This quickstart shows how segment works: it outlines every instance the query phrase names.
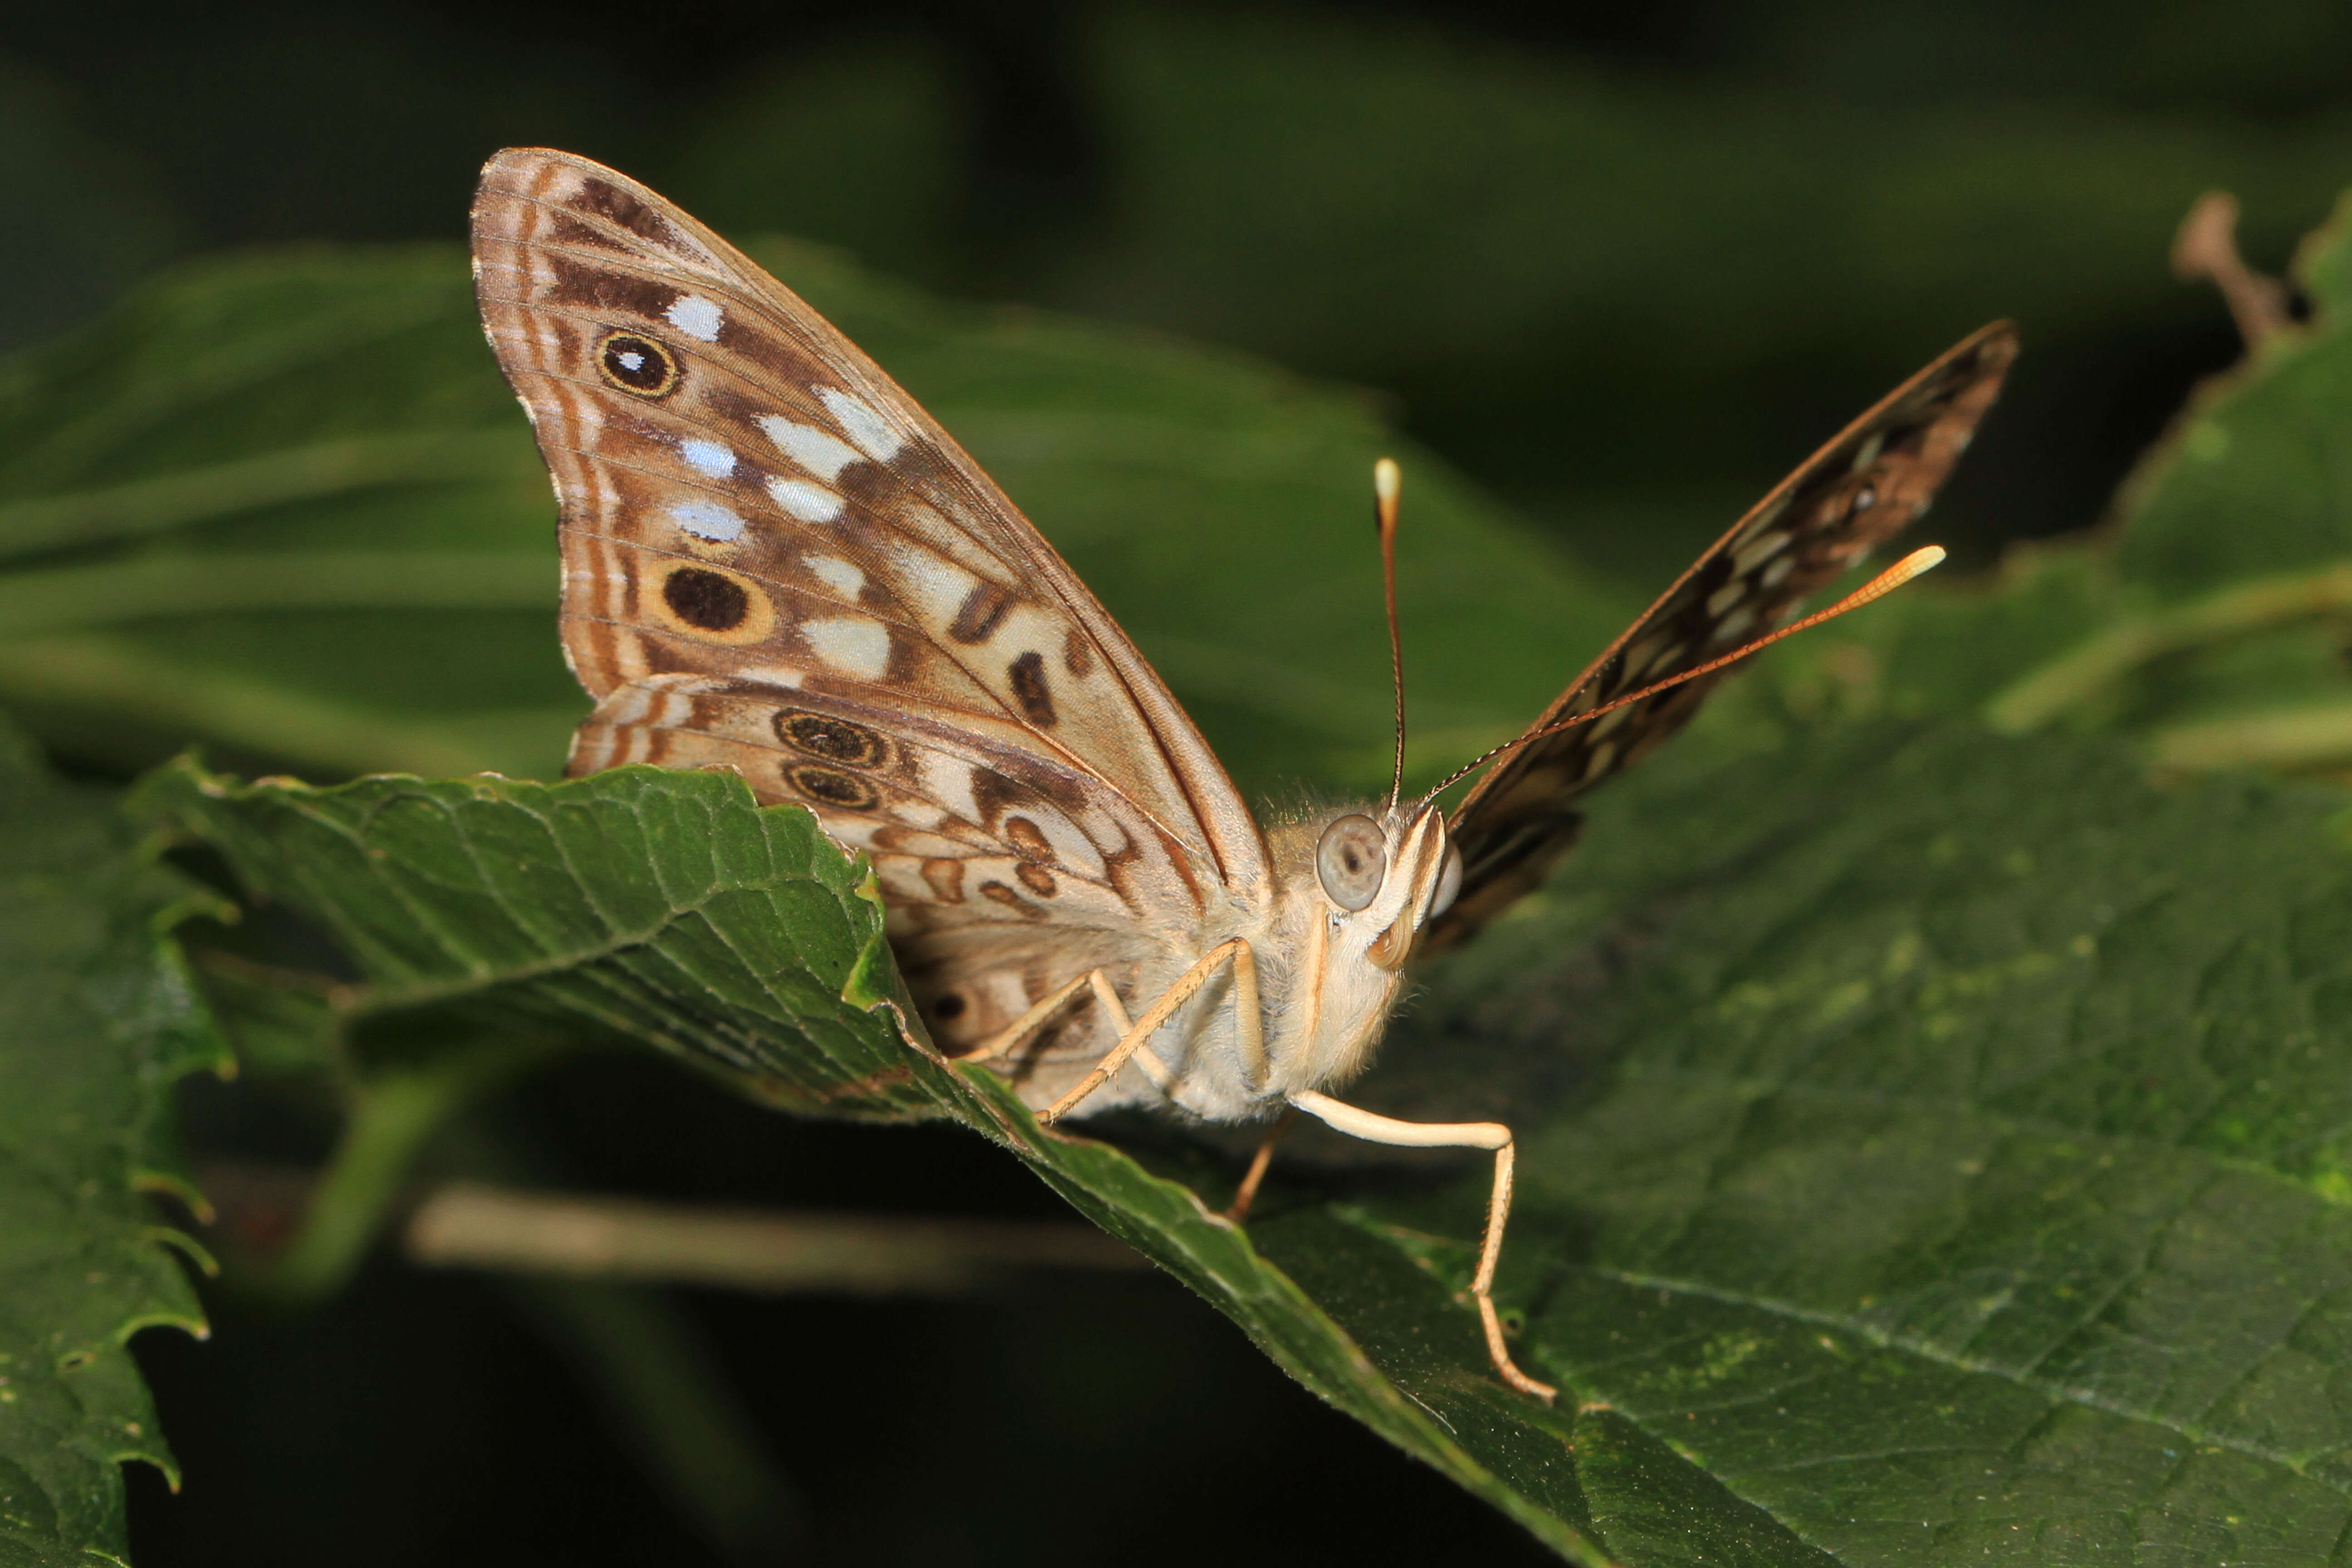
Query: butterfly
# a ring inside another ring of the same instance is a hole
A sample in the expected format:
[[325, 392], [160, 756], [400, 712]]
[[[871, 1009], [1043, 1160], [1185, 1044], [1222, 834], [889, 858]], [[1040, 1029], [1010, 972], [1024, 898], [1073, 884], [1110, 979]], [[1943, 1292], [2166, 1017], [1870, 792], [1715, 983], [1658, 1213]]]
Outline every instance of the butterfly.
[[[971, 457], [869, 358], [759, 266], [658, 194], [596, 163], [555, 151], [519, 149], [488, 162], [472, 211], [477, 293], [488, 342], [530, 417], [559, 497], [563, 651], [596, 706], [574, 737], [572, 774], [632, 763], [737, 771], [764, 803], [803, 805], [841, 847], [867, 856], [884, 895], [888, 935], [920, 1016], [914, 1044], [1002, 1070], [1045, 1122], [1125, 1105], [1159, 1105], [1213, 1122], [1254, 1121], [1289, 1107], [1374, 1142], [1492, 1151], [1493, 1193], [1472, 1294], [1495, 1372], [1514, 1389], [1549, 1401], [1555, 1392], [1514, 1364], [1491, 1294], [1512, 1192], [1513, 1134], [1500, 1123], [1418, 1124], [1371, 1114], [1331, 1096], [1364, 1068], [1416, 956], [1463, 940], [1539, 882], [1574, 841], [1580, 795], [1628, 766], [1688, 720], [1729, 655], [1924, 510], [1994, 398], [2017, 345], [2006, 323], [1983, 329], [1913, 377], [1771, 491], [1587, 668], [1448, 814], [1430, 796], [1255, 817], [1190, 719], [1108, 613]], [[1384, 469], [1379, 515], [1393, 528], [1393, 469]]]

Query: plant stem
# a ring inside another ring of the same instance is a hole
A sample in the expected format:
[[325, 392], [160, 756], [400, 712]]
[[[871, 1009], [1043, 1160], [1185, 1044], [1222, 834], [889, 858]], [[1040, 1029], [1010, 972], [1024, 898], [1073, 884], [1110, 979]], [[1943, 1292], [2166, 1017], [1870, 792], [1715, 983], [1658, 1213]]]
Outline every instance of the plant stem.
[[526, 1193], [458, 1182], [438, 1189], [415, 1213], [405, 1232], [408, 1256], [419, 1264], [703, 1285], [766, 1292], [828, 1291], [865, 1296], [967, 1294], [989, 1277], [1019, 1268], [1142, 1268], [1142, 1257], [1090, 1226], [1066, 1223], [901, 1218], [885, 1215], [812, 1214], [657, 1204], [635, 1199]]
[[2018, 735], [2039, 728], [2064, 710], [2089, 700], [2143, 665], [2168, 655], [2312, 616], [2352, 610], [2352, 563], [2337, 563], [2313, 572], [2254, 579], [2169, 610], [2126, 618], [1997, 693], [1983, 709], [1987, 723], [1998, 731]]
[[548, 1058], [551, 1047], [535, 1041], [482, 1046], [425, 1067], [383, 1073], [363, 1083], [355, 1095], [341, 1142], [311, 1194], [300, 1230], [257, 1282], [264, 1292], [292, 1302], [316, 1301], [338, 1289], [354, 1270], [397, 1198], [417, 1152], [452, 1117]]

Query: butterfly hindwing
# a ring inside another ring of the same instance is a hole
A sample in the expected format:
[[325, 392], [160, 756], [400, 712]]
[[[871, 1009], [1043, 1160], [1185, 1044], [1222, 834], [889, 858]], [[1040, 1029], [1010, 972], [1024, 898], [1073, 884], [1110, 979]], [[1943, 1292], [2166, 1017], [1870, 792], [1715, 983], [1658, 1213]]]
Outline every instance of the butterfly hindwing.
[[[934, 1037], [952, 1052], [976, 1045], [1006, 1026], [1030, 1005], [1094, 966], [1140, 987], [1170, 967], [1187, 911], [1204, 900], [1183, 857], [1119, 796], [1051, 760], [982, 739], [969, 731], [807, 690], [793, 691], [728, 677], [672, 675], [627, 683], [610, 693], [579, 731], [574, 759], [582, 772], [634, 763], [677, 768], [724, 768], [748, 778], [784, 779], [796, 799], [817, 802], [828, 836], [869, 858], [884, 897], [888, 931]], [[1024, 1074], [1068, 1068], [1050, 1080], [1063, 1087], [1116, 1040], [1107, 1021], [1082, 1008], [1022, 1063]], [[1188, 889], [1188, 905], [1171, 911], [1164, 890], [1172, 884]]]
[[[1923, 513], [1991, 405], [2018, 348], [2015, 331], [2004, 321], [1974, 333], [1901, 385], [1773, 489], [1591, 665], [1529, 729], [1538, 731], [1705, 662], [1784, 624], [1801, 601]], [[1460, 942], [1538, 885], [1573, 844], [1580, 819], [1573, 804], [1583, 793], [1634, 763], [1689, 721], [1721, 674], [1698, 679], [1508, 753], [1480, 778], [1453, 816], [1452, 831], [1465, 862], [1460, 896], [1430, 933], [1433, 948]]]

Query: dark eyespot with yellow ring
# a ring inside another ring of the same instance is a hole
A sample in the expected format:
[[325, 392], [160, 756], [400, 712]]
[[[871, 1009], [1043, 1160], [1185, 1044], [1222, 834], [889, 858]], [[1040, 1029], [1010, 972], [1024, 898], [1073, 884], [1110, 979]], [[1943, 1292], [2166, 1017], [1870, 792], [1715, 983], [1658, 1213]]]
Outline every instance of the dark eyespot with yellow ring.
[[1360, 910], [1370, 905], [1380, 891], [1387, 867], [1387, 839], [1380, 826], [1368, 816], [1355, 813], [1334, 820], [1320, 836], [1316, 853], [1316, 868], [1322, 889], [1334, 904], [1347, 911]]
[[872, 810], [879, 802], [878, 793], [864, 781], [849, 774], [813, 765], [800, 765], [784, 769], [785, 777], [803, 796], [819, 805], [862, 812]]
[[596, 352], [596, 363], [604, 380], [621, 390], [647, 399], [664, 397], [677, 387], [682, 374], [676, 355], [666, 346], [641, 333], [618, 330], [604, 336]]

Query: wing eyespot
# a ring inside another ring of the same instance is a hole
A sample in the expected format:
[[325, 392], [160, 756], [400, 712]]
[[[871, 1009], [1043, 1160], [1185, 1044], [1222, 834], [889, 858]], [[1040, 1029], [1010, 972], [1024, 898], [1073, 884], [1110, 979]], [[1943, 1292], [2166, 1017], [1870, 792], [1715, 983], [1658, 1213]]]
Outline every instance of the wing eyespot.
[[675, 563], [662, 573], [656, 591], [643, 601], [656, 618], [669, 629], [698, 641], [741, 645], [763, 641], [774, 629], [775, 611], [762, 590], [749, 577], [708, 565]]
[[665, 577], [661, 590], [664, 602], [675, 616], [698, 629], [719, 632], [733, 631], [750, 616], [750, 597], [742, 586], [722, 574], [689, 567], [675, 570]]
[[616, 331], [607, 333], [598, 345], [594, 360], [603, 379], [622, 391], [650, 401], [667, 396], [676, 389], [683, 376], [677, 357], [666, 346], [641, 332]]
[[783, 773], [788, 783], [805, 798], [823, 805], [851, 811], [871, 811], [879, 802], [878, 794], [870, 784], [850, 774], [813, 765], [804, 764], [787, 767]]
[[789, 710], [778, 712], [772, 722], [780, 742], [804, 754], [855, 768], [871, 768], [882, 763], [887, 755], [887, 744], [877, 732], [833, 716]]

